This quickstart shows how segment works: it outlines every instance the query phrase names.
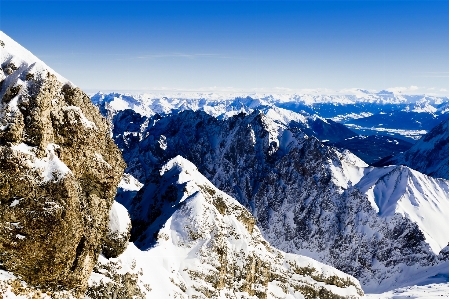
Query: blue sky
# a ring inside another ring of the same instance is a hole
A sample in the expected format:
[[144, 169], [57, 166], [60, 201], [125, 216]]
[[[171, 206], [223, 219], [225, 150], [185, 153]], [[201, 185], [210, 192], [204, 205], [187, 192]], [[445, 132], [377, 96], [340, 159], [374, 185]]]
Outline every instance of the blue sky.
[[449, 94], [449, 1], [199, 1], [9, 1], [1, 0], [0, 5], [0, 29], [43, 60], [58, 72], [88, 92], [101, 90], [106, 91], [194, 90], [283, 91], [289, 92], [307, 89], [331, 89], [360, 88], [378, 90], [389, 88], [402, 88], [404, 93], [424, 93]]

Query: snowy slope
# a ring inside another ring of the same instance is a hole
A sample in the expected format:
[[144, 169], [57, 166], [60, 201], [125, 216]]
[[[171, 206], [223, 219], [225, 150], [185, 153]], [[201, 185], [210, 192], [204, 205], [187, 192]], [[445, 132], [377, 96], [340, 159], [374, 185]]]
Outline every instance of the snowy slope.
[[[366, 294], [364, 298], [371, 299], [403, 299], [407, 298], [424, 299], [432, 299], [449, 298], [449, 262], [445, 262], [436, 266], [424, 268], [411, 275], [408, 275], [408, 281], [397, 288], [384, 292], [374, 292], [370, 294]], [[407, 275], [409, 273], [403, 273]]]
[[160, 170], [154, 171], [129, 208], [133, 219], [133, 237], [136, 241], [117, 259], [101, 259], [96, 273], [91, 277], [90, 284], [93, 289], [109, 282], [105, 269], [109, 267], [118, 268], [122, 272], [139, 273], [134, 282], [147, 298], [311, 298], [335, 296], [332, 298], [358, 298], [363, 294], [356, 279], [333, 268], [306, 257], [284, 253], [271, 247], [263, 238], [250, 213], [234, 199], [214, 187], [198, 170], [192, 163], [179, 156], [165, 163]]
[[[424, 213], [431, 214], [433, 203], [438, 204], [439, 196], [445, 196], [447, 181], [433, 179], [413, 173], [419, 183], [408, 180], [406, 175], [392, 178], [388, 185], [406, 184], [401, 193], [413, 192], [415, 197], [420, 199], [430, 195], [429, 204], [425, 203], [416, 210], [409, 209], [399, 212], [405, 200], [392, 201], [391, 207], [399, 213], [381, 215], [369, 187], [380, 189], [383, 183], [381, 177], [391, 170], [380, 170], [372, 168], [349, 152], [340, 152], [324, 145], [315, 138], [306, 136], [298, 127], [290, 127], [276, 121], [260, 111], [247, 115], [240, 114], [220, 120], [203, 112], [185, 111], [163, 117], [155, 116], [144, 120], [130, 110], [118, 114], [114, 121], [114, 138], [121, 148], [128, 165], [127, 171], [141, 182], [146, 181], [150, 173], [177, 155], [182, 155], [195, 163], [201, 173], [223, 191], [235, 198], [253, 214], [264, 237], [275, 247], [284, 251], [306, 255], [331, 265], [358, 278], [366, 291], [379, 290], [389, 290], [397, 287], [408, 278], [401, 273], [413, 273], [425, 267], [439, 262], [438, 249], [442, 244], [444, 237], [435, 230], [423, 232], [433, 226], [432, 221], [421, 221], [419, 217]], [[440, 214], [436, 213], [436, 219], [444, 217], [444, 205], [443, 201]], [[133, 134], [123, 134], [134, 126], [139, 130]], [[138, 125], [139, 121], [145, 124], [145, 129]], [[128, 196], [124, 204], [130, 200]]]
[[417, 224], [424, 235], [427, 243], [428, 243], [436, 255], [449, 243], [449, 181], [434, 179], [409, 168], [402, 166], [391, 166], [382, 168], [371, 168], [368, 174], [367, 174], [354, 186], [367, 195], [369, 200], [379, 216], [387, 219], [395, 214], [400, 214]]
[[[1, 43], [0, 48], [0, 65], [1, 63], [0, 82], [8, 75], [15, 73], [15, 76], [11, 76], [2, 84], [10, 85], [16, 81], [19, 83], [24, 83], [25, 79], [25, 75], [29, 74], [38, 77], [44, 78], [49, 73], [55, 75], [58, 80], [64, 84], [69, 84], [74, 87], [72, 83], [57, 73], [34, 55], [1, 31], [0, 32], [0, 39]], [[3, 97], [3, 92], [0, 96]]]

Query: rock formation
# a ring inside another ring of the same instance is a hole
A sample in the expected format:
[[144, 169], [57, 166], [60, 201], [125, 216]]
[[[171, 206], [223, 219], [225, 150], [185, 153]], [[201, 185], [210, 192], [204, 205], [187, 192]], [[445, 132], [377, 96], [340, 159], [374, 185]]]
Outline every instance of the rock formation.
[[118, 149], [109, 136], [108, 123], [91, 103], [89, 97], [3, 33], [0, 32], [1, 47], [0, 92], [0, 259], [3, 268], [19, 276], [28, 283], [43, 288], [72, 290], [75, 295], [83, 294], [87, 286], [87, 281], [96, 262], [108, 228], [109, 213], [125, 164]]
[[116, 259], [101, 260], [90, 281], [92, 298], [104, 298], [101, 291], [110, 288], [120, 297], [128, 291], [119, 289], [120, 283], [112, 284], [111, 280], [138, 287], [128, 288], [136, 298], [144, 298], [136, 289], [146, 294], [146, 298], [178, 298], [182, 299], [233, 298], [251, 299], [276, 298], [361, 298], [363, 293], [357, 280], [349, 275], [307, 257], [286, 253], [274, 248], [263, 238], [254, 218], [248, 211], [233, 198], [219, 190], [204, 177], [192, 163], [177, 155], [160, 168], [153, 171], [144, 187], [140, 190], [129, 208], [133, 223], [133, 237], [135, 242], [129, 246], [125, 252]]

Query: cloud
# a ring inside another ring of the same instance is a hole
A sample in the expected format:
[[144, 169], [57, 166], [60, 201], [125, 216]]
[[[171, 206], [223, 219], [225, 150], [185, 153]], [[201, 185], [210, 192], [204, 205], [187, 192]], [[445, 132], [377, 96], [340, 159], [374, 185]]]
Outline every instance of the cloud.
[[447, 92], [448, 90], [444, 88], [440, 89], [441, 92]]

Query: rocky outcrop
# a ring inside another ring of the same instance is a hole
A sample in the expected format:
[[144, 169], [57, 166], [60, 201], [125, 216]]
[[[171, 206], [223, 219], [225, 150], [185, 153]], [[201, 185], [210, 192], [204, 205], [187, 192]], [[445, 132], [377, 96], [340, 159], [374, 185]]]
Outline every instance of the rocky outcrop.
[[143, 269], [141, 277], [146, 277], [150, 285], [146, 288], [147, 298], [259, 298], [361, 298], [363, 293], [357, 280], [345, 273], [306, 257], [283, 252], [272, 247], [262, 236], [251, 213], [230, 196], [219, 190], [206, 179], [191, 162], [179, 156], [167, 162], [161, 169], [153, 171], [144, 187], [140, 190], [130, 206], [130, 212], [133, 222], [133, 235], [134, 243], [140, 250], [129, 248], [118, 260], [124, 268], [131, 257], [135, 258], [134, 267]]
[[0, 38], [3, 42], [0, 76], [1, 80], [0, 125], [0, 260], [3, 268], [19, 276], [29, 284], [45, 288], [70, 290], [77, 294], [83, 294], [87, 286], [87, 281], [99, 255], [108, 227], [109, 213], [125, 164], [118, 149], [109, 136], [108, 123], [91, 103], [89, 97], [1, 32]]

